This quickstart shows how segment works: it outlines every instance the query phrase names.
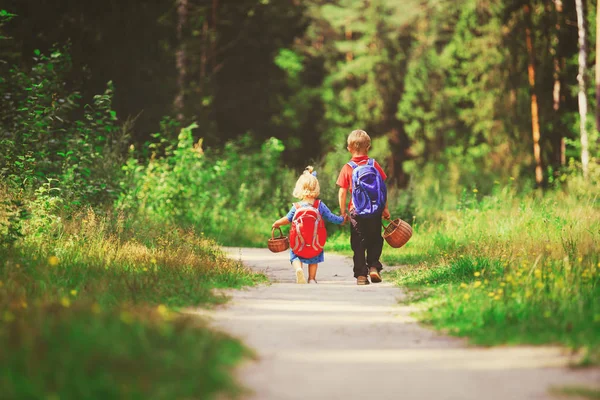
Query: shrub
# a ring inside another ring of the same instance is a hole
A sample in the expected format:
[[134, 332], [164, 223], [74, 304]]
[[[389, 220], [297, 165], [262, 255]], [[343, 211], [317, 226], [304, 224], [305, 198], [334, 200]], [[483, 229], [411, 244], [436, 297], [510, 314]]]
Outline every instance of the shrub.
[[201, 139], [195, 143], [191, 132], [198, 126], [194, 124], [181, 130], [176, 146], [166, 147], [164, 157], [152, 156], [146, 165], [139, 162], [132, 154], [125, 167], [126, 176], [122, 184], [122, 194], [116, 204], [120, 210], [137, 213], [158, 221], [169, 221], [188, 226], [193, 225], [195, 229], [224, 243], [233, 244], [263, 244], [270, 230], [271, 222], [287, 211], [293, 179], [287, 171], [282, 168], [280, 158], [283, 146], [279, 140], [272, 138], [265, 142], [257, 152], [253, 151], [253, 144], [248, 136], [226, 144], [222, 150], [203, 149]]

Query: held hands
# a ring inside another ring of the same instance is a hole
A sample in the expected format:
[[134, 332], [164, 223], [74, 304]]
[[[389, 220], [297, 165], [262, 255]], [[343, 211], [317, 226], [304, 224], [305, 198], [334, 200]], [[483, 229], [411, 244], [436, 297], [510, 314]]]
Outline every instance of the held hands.
[[342, 218], [343, 216], [343, 222], [340, 224], [343, 226], [349, 221], [349, 217], [347, 213], [343, 212], [344, 213], [341, 213]]

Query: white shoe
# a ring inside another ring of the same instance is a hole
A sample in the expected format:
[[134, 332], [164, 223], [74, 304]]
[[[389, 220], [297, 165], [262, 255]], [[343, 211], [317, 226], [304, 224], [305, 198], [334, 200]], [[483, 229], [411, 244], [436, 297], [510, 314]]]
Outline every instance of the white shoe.
[[303, 271], [300, 267], [300, 269], [296, 269], [296, 283], [299, 284], [306, 284], [307, 282], [304, 275]]
[[317, 281], [313, 279], [312, 279], [308, 281], [309, 285], [311, 283], [317, 284]]

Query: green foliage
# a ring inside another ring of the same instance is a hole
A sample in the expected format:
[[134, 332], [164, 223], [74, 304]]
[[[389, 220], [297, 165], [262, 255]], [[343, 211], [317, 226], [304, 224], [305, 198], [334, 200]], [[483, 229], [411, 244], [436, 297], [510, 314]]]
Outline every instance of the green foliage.
[[[9, 192], [3, 192], [0, 204], [16, 204], [27, 211], [27, 217], [18, 219], [14, 232], [0, 231], [2, 242], [12, 241], [12, 247], [0, 246], [0, 347], [11, 350], [0, 352], [0, 385], [8, 398], [40, 397], [79, 398], [129, 397], [142, 398], [205, 398], [224, 391], [234, 393], [237, 389], [228, 371], [236, 361], [249, 353], [239, 342], [211, 331], [196, 317], [185, 317], [177, 312], [177, 308], [220, 303], [225, 298], [214, 295], [210, 289], [238, 287], [263, 281], [264, 277], [252, 273], [240, 264], [225, 257], [212, 240], [167, 224], [118, 216], [99, 216], [90, 209], [77, 214], [64, 213], [60, 194], [49, 182], [30, 197], [18, 199]], [[19, 216], [17, 208], [12, 214], [0, 213], [0, 227], [11, 226]]]
[[420, 318], [453, 334], [470, 337], [474, 342], [483, 344], [559, 342], [571, 347], [584, 349], [592, 362], [599, 362], [600, 312], [598, 300], [600, 293], [600, 259], [596, 250], [600, 232], [599, 203], [600, 188], [597, 183], [586, 183], [586, 190], [569, 194], [556, 190], [543, 196], [536, 192], [528, 196], [515, 196], [513, 187], [499, 187], [493, 195], [481, 196], [474, 190], [467, 190], [455, 202], [457, 209], [440, 212], [427, 211], [429, 218], [413, 224], [414, 236], [403, 249], [384, 251], [384, 261], [391, 264], [407, 263], [416, 265], [400, 269], [392, 273], [397, 283], [411, 288], [415, 299], [425, 300]]
[[284, 148], [280, 140], [271, 138], [256, 150], [249, 136], [227, 143], [222, 150], [202, 149], [202, 139], [195, 143], [191, 132], [198, 126], [194, 124], [181, 130], [176, 146], [167, 146], [164, 157], [152, 156], [146, 165], [140, 163], [132, 156], [124, 168], [126, 175], [122, 184], [123, 192], [117, 203], [119, 208], [128, 212], [136, 212], [159, 221], [169, 221], [194, 227], [199, 231], [224, 243], [237, 244], [247, 243], [264, 245], [271, 224], [288, 206], [293, 179], [281, 166], [280, 155]]
[[110, 81], [104, 94], [95, 96], [92, 104], [83, 108], [83, 120], [72, 119], [80, 109], [78, 92], [67, 91], [63, 76], [71, 69], [71, 60], [66, 49], [56, 49], [48, 56], [36, 50], [32, 70], [23, 70], [15, 66], [11, 67], [0, 65], [0, 92], [4, 93], [0, 100], [0, 144], [3, 148], [3, 154], [0, 160], [0, 175], [13, 187], [23, 189], [34, 189], [49, 179], [56, 179], [63, 190], [63, 196], [69, 206], [76, 207], [82, 204], [98, 203], [116, 197], [118, 168], [127, 138], [126, 131], [129, 125], [117, 126], [116, 112], [112, 110], [113, 87]]
[[4, 313], [3, 328], [0, 332], [0, 343], [12, 350], [0, 353], [0, 383], [7, 398], [56, 398], [67, 399], [90, 398], [138, 398], [157, 399], [180, 398], [212, 398], [216, 392], [225, 390], [230, 393], [238, 391], [227, 370], [237, 361], [249, 353], [238, 342], [209, 330], [193, 317], [185, 317], [172, 320], [153, 309], [144, 311], [126, 308], [111, 310], [96, 309], [91, 303], [79, 302], [66, 308], [60, 303], [19, 310], [17, 315]]

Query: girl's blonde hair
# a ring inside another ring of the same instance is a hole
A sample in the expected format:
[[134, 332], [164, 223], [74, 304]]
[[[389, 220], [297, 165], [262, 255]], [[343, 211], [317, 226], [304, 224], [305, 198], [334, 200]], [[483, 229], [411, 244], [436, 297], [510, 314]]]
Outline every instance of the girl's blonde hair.
[[347, 141], [348, 147], [353, 151], [368, 151], [371, 145], [371, 140], [369, 135], [363, 130], [353, 130], [349, 135]]
[[315, 175], [312, 174], [314, 170], [312, 166], [307, 166], [302, 174], [297, 181], [295, 187], [293, 191], [293, 196], [297, 198], [302, 199], [307, 197], [312, 198], [317, 198], [320, 193], [320, 188], [318, 180]]

